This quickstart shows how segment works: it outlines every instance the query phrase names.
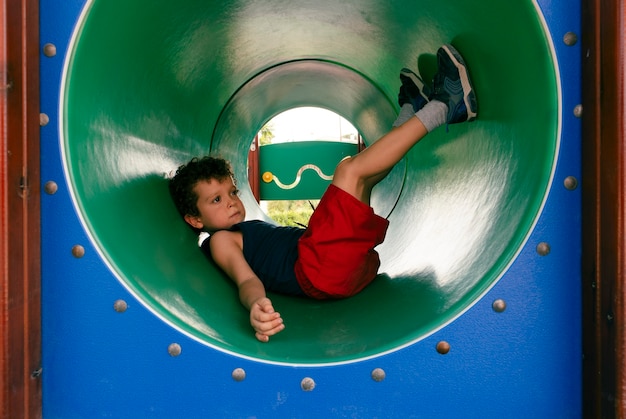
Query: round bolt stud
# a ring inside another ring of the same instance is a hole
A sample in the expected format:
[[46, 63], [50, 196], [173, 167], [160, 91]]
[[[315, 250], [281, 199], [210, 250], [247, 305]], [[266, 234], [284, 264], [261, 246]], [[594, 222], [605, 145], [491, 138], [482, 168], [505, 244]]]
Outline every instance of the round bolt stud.
[[577, 178], [573, 176], [569, 176], [565, 178], [564, 183], [565, 188], [569, 190], [574, 190], [577, 188], [578, 184]]
[[575, 106], [573, 112], [574, 116], [578, 118], [581, 118], [583, 114], [583, 106], [580, 104], [579, 104]]
[[182, 350], [181, 346], [177, 343], [171, 343], [168, 347], [168, 352], [172, 357], [176, 357], [180, 355], [182, 351]]
[[237, 368], [233, 370], [232, 375], [233, 380], [237, 381], [238, 382], [244, 381], [246, 377], [246, 373], [244, 369], [240, 368]]
[[85, 250], [83, 246], [79, 245], [76, 245], [72, 247], [72, 255], [77, 258], [82, 258], [85, 254]]
[[270, 183], [273, 179], [273, 175], [271, 172], [267, 171], [268, 172], [264, 172], [262, 176], [262, 180], [266, 183]]
[[568, 46], [572, 46], [576, 44], [578, 40], [578, 38], [576, 34], [572, 32], [568, 32], [564, 35], [563, 40], [563, 42]]
[[313, 379], [309, 377], [305, 377], [301, 382], [301, 389], [304, 391], [313, 391], [316, 385], [314, 380]]
[[386, 378], [386, 374], [384, 370], [380, 368], [376, 368], [371, 372], [371, 376], [374, 381], [379, 382], [383, 381]]
[[44, 186], [44, 190], [47, 194], [51, 195], [55, 194], [58, 190], [58, 186], [56, 182], [52, 181], [47, 181]]
[[451, 348], [449, 343], [445, 341], [441, 341], [437, 344], [436, 348], [437, 352], [443, 355], [447, 354], [450, 350], [450, 348]]
[[492, 303], [492, 307], [495, 312], [500, 313], [504, 312], [506, 309], [506, 302], [502, 299], [497, 299]]
[[113, 307], [116, 312], [121, 313], [125, 312], [127, 310], [128, 306], [125, 300], [120, 299], [115, 301]]
[[545, 242], [542, 242], [538, 244], [536, 248], [537, 253], [541, 256], [545, 256], [549, 254], [551, 250], [551, 249], [549, 244]]
[[55, 45], [51, 43], [46, 43], [43, 48], [43, 52], [46, 57], [53, 57], [55, 56], [57, 52], [56, 47]]
[[48, 124], [50, 120], [48, 115], [44, 113], [40, 113], [40, 126], [43, 126], [41, 127], [48, 125]]

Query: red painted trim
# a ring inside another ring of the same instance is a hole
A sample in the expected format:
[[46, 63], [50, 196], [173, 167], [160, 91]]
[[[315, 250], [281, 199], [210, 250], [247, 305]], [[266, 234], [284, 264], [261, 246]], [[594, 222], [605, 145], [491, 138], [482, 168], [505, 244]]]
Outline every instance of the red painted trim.
[[258, 203], [260, 200], [260, 179], [261, 175], [259, 172], [260, 169], [259, 162], [260, 149], [259, 144], [259, 138], [257, 134], [254, 138], [248, 154], [248, 179], [250, 187], [255, 198]]

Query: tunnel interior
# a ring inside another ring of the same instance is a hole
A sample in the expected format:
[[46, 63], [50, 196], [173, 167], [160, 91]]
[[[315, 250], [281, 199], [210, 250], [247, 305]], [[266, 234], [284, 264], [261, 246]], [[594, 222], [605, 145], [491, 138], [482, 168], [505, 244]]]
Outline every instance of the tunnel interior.
[[[387, 353], [424, 338], [459, 316], [492, 287], [516, 256], [536, 222], [551, 182], [559, 144], [560, 90], [556, 60], [541, 12], [534, 2], [401, 0], [397, 2], [245, 0], [226, 2], [143, 0], [93, 0], [87, 5], [76, 28], [66, 60], [62, 89], [61, 140], [64, 166], [73, 200], [87, 232], [112, 273], [152, 312], [183, 333], [218, 350], [265, 362], [292, 364], [326, 364], [358, 360]], [[430, 81], [436, 69], [435, 52], [443, 43], [451, 43], [466, 57], [478, 98], [478, 121], [438, 129], [417, 145], [374, 192], [372, 207], [391, 221], [386, 241], [378, 248], [382, 262], [379, 277], [359, 295], [342, 301], [316, 301], [271, 294], [287, 328], [267, 345], [256, 341], [234, 285], [199, 252], [195, 235], [178, 216], [167, 192], [167, 178], [174, 169], [194, 156], [214, 153], [232, 161], [249, 217], [266, 219], [247, 186], [247, 155], [252, 138], [267, 121], [283, 111], [300, 106], [322, 107], [343, 116], [357, 128], [368, 145], [388, 131], [399, 109], [396, 102], [400, 68], [408, 66]]]

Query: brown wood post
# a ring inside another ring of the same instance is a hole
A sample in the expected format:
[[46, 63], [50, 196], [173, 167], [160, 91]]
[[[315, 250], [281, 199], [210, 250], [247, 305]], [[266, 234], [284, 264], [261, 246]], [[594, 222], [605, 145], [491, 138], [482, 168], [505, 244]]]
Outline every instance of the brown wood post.
[[626, 117], [624, 68], [626, 33], [626, 0], [584, 0], [582, 13], [583, 79], [583, 258], [583, 395], [584, 417], [595, 418], [626, 418], [626, 242], [626, 209], [625, 205], [626, 165], [625, 121]]
[[0, 334], [0, 418], [41, 418], [41, 382], [39, 376], [41, 371], [40, 282], [40, 210], [39, 143], [39, 10], [38, 0], [0, 0], [0, 228], [1, 232], [0, 251]]

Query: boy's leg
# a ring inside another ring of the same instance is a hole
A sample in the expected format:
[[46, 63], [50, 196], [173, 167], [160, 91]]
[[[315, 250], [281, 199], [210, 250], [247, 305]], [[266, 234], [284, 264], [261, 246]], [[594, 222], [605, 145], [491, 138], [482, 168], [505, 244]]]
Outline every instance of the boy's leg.
[[[416, 112], [422, 109], [429, 101], [429, 93], [431, 89], [427, 86], [419, 76], [409, 69], [403, 68], [400, 73], [400, 78], [401, 84], [398, 95], [398, 103], [401, 108], [400, 112], [397, 117], [392, 126], [394, 128], [401, 126], [410, 119], [414, 117]], [[391, 167], [387, 170], [380, 173], [372, 179], [372, 183], [376, 184], [385, 177], [391, 171]]]
[[369, 205], [372, 188], [386, 176], [396, 163], [400, 161], [412, 146], [424, 137], [428, 132], [423, 123], [414, 116], [404, 124], [391, 130], [377, 141], [356, 155], [342, 160], [337, 166], [332, 183], [361, 201]]
[[429, 132], [445, 123], [450, 124], [474, 120], [477, 115], [476, 99], [466, 66], [462, 57], [451, 45], [445, 45], [437, 51], [438, 63], [438, 71], [434, 78], [432, 100], [402, 125], [393, 129], [357, 155], [342, 161], [337, 167], [332, 183], [368, 205], [372, 188], [386, 176], [393, 166], [401, 160], [407, 152]]

